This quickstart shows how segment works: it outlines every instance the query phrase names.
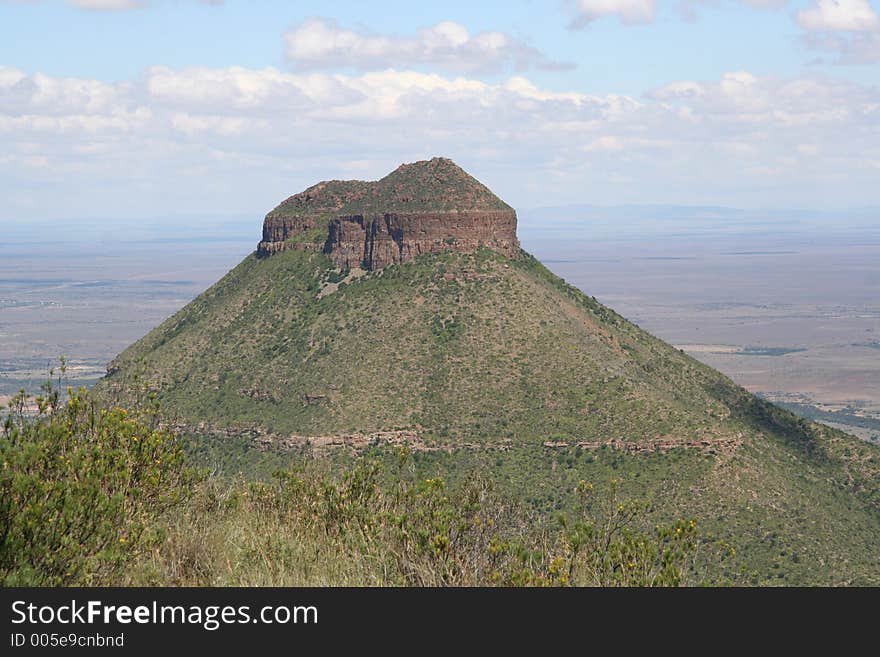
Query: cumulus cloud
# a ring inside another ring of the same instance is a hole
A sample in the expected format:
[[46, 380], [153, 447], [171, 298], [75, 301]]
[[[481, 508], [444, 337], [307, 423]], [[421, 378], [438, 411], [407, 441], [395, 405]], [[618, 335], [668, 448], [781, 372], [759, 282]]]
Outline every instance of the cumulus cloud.
[[198, 67], [179, 70], [159, 66], [148, 69], [146, 79], [146, 89], [151, 100], [169, 108], [205, 111], [217, 114], [236, 114], [247, 113], [251, 115], [286, 114], [306, 106], [312, 101], [331, 103], [346, 103], [352, 101], [352, 93], [329, 76], [298, 76], [280, 71], [271, 67], [257, 70], [240, 67], [217, 69]]
[[444, 21], [423, 29], [415, 37], [402, 37], [377, 34], [362, 30], [345, 29], [331, 19], [312, 17], [292, 28], [283, 35], [288, 59], [297, 70], [311, 70], [341, 67], [369, 70], [388, 68], [408, 68], [424, 65], [449, 71], [467, 73], [497, 72], [509, 68], [520, 71], [532, 68], [551, 70], [571, 68], [572, 64], [554, 61], [522, 41], [502, 32], [490, 31], [471, 34], [465, 26], [452, 21]]
[[880, 29], [880, 19], [867, 0], [817, 0], [816, 4], [812, 7], [797, 13], [797, 21], [805, 29], [812, 31], [875, 31]]
[[574, 29], [582, 28], [600, 18], [616, 16], [623, 23], [629, 25], [650, 23], [654, 22], [656, 11], [655, 0], [578, 0], [577, 7], [577, 14], [571, 25]]
[[810, 199], [831, 188], [863, 203], [877, 202], [874, 163], [880, 162], [880, 89], [818, 77], [780, 79], [733, 71], [713, 80], [674, 80], [642, 97], [550, 90], [519, 74], [491, 83], [471, 77], [392, 69], [351, 74], [273, 69], [153, 67], [133, 80], [116, 83], [32, 74], [13, 68], [0, 68], [0, 139], [5, 144], [0, 169], [0, 215], [15, 212], [19, 190], [38, 183], [47, 194], [84, 213], [121, 204], [155, 212], [233, 209], [258, 213], [279, 199], [319, 179], [350, 172], [359, 177], [379, 176], [404, 161], [446, 154], [474, 171], [509, 201], [523, 205], [550, 205], [571, 202], [767, 202], [746, 195], [752, 189]]
[[42, 116], [49, 115], [68, 115], [72, 113], [80, 113], [90, 115], [113, 113], [125, 108], [128, 103], [123, 97], [128, 85], [112, 85], [97, 80], [78, 78], [57, 78], [41, 74], [27, 75], [17, 69], [8, 67], [0, 67], [0, 106], [5, 114], [15, 115], [34, 113]]
[[801, 41], [810, 49], [835, 55], [834, 62], [838, 64], [872, 64], [880, 62], [880, 17], [867, 0], [819, 0], [812, 8], [799, 12], [796, 16], [798, 22], [806, 31]]
[[746, 136], [751, 125], [767, 130], [809, 126], [817, 131], [844, 128], [866, 128], [869, 133], [880, 125], [880, 92], [851, 83], [819, 78], [803, 78], [791, 80], [782, 80], [771, 77], [759, 77], [747, 72], [730, 72], [713, 82], [680, 81], [668, 84], [650, 93], [649, 97], [668, 103], [670, 107], [687, 107], [702, 123], [710, 122], [728, 131], [733, 126], [739, 126], [740, 137]]

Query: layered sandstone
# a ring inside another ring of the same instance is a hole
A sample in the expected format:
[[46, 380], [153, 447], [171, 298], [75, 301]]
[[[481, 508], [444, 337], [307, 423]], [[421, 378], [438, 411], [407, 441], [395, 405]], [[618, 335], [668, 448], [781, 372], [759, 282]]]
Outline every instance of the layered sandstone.
[[450, 160], [443, 158], [403, 165], [377, 182], [349, 181], [323, 182], [289, 198], [266, 216], [258, 252], [263, 257], [287, 249], [322, 249], [338, 267], [345, 269], [357, 267], [374, 270], [390, 264], [405, 262], [422, 254], [451, 250], [470, 252], [485, 246], [512, 258], [519, 254], [519, 243], [516, 236], [516, 214], [514, 210]]

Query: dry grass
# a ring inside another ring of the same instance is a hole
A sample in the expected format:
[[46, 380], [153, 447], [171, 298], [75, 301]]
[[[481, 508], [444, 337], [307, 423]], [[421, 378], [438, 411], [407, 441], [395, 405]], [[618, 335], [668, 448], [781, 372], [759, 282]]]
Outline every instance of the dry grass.
[[[405, 476], [392, 485], [380, 485], [377, 467], [361, 461], [338, 482], [318, 470], [282, 474], [275, 484], [222, 483], [214, 478], [203, 483], [186, 507], [162, 518], [164, 539], [138, 558], [122, 583], [129, 585], [216, 586], [358, 586], [593, 585], [675, 585], [684, 582], [697, 547], [695, 522], [681, 522], [643, 534], [636, 528], [645, 507], [612, 496], [549, 529], [496, 498], [485, 481], [474, 480], [452, 492], [441, 478], [419, 479]], [[585, 503], [593, 487], [583, 484]]]

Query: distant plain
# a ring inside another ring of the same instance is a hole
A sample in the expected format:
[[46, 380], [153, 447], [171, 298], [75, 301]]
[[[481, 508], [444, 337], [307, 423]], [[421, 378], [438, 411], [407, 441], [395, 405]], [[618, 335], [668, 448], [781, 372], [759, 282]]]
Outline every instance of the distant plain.
[[[864, 211], [840, 216], [813, 213], [648, 206], [609, 208], [575, 206], [520, 211], [520, 238], [524, 247], [559, 275], [644, 328], [725, 373], [746, 388], [805, 415], [831, 423], [865, 439], [880, 441], [880, 211]], [[0, 221], [0, 404], [21, 387], [36, 389], [49, 366], [62, 354], [70, 360], [70, 383], [93, 384], [110, 359], [216, 281], [255, 247], [260, 231], [260, 217], [219, 219], [206, 217], [133, 222], [108, 220], [24, 222]]]

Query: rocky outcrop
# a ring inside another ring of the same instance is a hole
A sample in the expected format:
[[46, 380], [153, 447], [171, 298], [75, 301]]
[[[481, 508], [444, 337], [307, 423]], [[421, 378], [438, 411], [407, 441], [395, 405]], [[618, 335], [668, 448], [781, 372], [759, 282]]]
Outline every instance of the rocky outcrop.
[[263, 236], [257, 250], [259, 256], [266, 256], [288, 249], [302, 250], [323, 248], [326, 242], [327, 229], [327, 219], [318, 215], [290, 216], [269, 213], [264, 220], [263, 229]]
[[358, 181], [331, 181], [318, 184], [288, 199], [266, 216], [258, 254], [264, 257], [288, 249], [322, 249], [338, 268], [351, 269], [357, 267], [372, 270], [407, 261], [423, 254], [450, 251], [472, 252], [485, 246], [510, 258], [519, 255], [515, 211], [450, 160], [436, 157], [432, 160], [403, 165], [384, 178], [373, 183]]
[[326, 222], [319, 217], [290, 217], [273, 215], [271, 212], [264, 220], [262, 243], [273, 244], [284, 242], [293, 237], [318, 227], [322, 227]]
[[390, 213], [365, 217], [361, 215], [339, 217], [331, 221], [325, 250], [337, 267], [348, 269], [358, 266], [373, 270], [392, 264], [404, 262], [423, 254], [449, 250], [471, 252], [482, 247], [487, 247], [513, 258], [520, 250], [516, 236], [516, 216], [514, 211], [495, 211], [426, 212], [416, 213]]

